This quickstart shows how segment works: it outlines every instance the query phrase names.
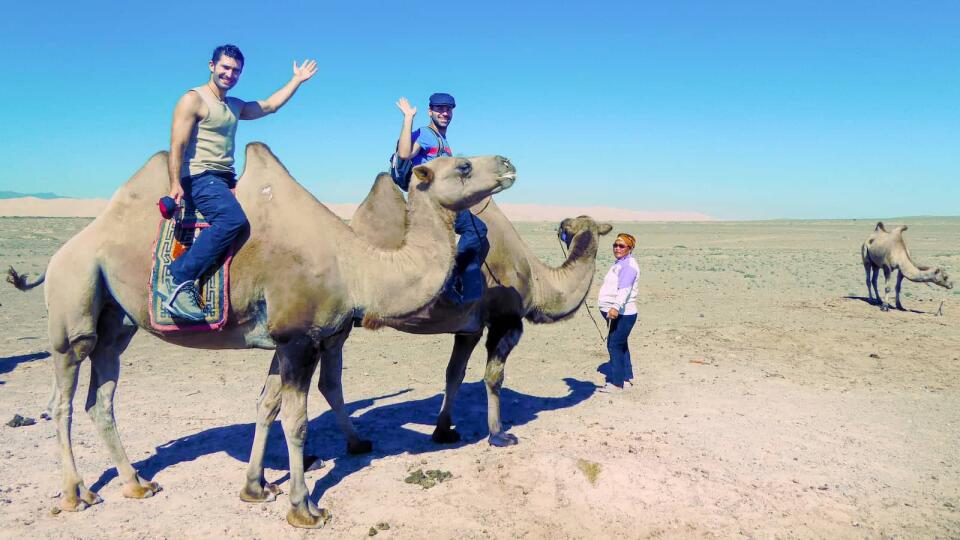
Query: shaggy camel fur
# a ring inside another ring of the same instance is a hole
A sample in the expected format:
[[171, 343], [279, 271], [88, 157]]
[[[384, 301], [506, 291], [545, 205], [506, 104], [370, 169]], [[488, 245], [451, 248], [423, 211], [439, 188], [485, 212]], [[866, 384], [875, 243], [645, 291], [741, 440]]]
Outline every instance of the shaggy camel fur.
[[[125, 497], [146, 498], [160, 490], [157, 483], [141, 479], [127, 457], [115, 426], [113, 398], [119, 375], [120, 356], [139, 327], [169, 343], [187, 347], [210, 349], [260, 348], [276, 350], [258, 403], [256, 427], [242, 499], [249, 502], [272, 501], [280, 490], [263, 478], [263, 456], [269, 427], [279, 413], [289, 453], [291, 507], [286, 520], [296, 527], [321, 527], [330, 516], [311, 501], [304, 479], [303, 447], [307, 428], [307, 390], [316, 365], [321, 364], [321, 391], [333, 408], [342, 410], [342, 390], [331, 385], [339, 384], [343, 345], [356, 312], [401, 319], [435, 301], [452, 267], [455, 249], [452, 225], [454, 213], [512, 185], [516, 169], [503, 157], [444, 158], [416, 168], [409, 216], [410, 228], [401, 247], [386, 251], [368, 244], [296, 182], [264, 144], [248, 145], [245, 171], [236, 191], [252, 229], [234, 258], [230, 274], [230, 321], [221, 332], [161, 334], [149, 327], [148, 292], [152, 247], [160, 218], [154, 202], [168, 191], [166, 152], [157, 153], [113, 197], [104, 212], [53, 255], [45, 275], [52, 359], [57, 387], [57, 403], [54, 412], [63, 464], [61, 509], [75, 512], [102, 500], [85, 486], [75, 464], [71, 435], [72, 405], [81, 361], [91, 358], [91, 381], [86, 407], [115, 461]], [[351, 452], [367, 451], [369, 444], [356, 437], [342, 413], [337, 420], [347, 432]], [[462, 173], [466, 165], [472, 166], [469, 175]]]
[[[901, 234], [908, 229], [906, 225], [898, 226], [888, 233], [882, 222], [878, 222], [875, 229], [862, 245], [861, 254], [866, 276], [868, 295], [871, 303], [880, 304], [883, 311], [889, 310], [891, 306], [889, 301], [890, 291], [890, 275], [893, 270], [898, 271], [895, 289], [895, 305], [897, 309], [904, 310], [900, 298], [901, 286], [903, 278], [916, 282], [932, 283], [951, 290], [953, 285], [947, 273], [939, 268], [917, 266], [913, 261]], [[885, 281], [885, 292], [882, 298], [877, 288], [877, 281], [880, 269], [883, 270]]]
[[[441, 301], [414, 316], [401, 319], [384, 318], [384, 324], [404, 332], [419, 334], [454, 333], [454, 345], [446, 371], [445, 395], [432, 438], [435, 442], [448, 443], [459, 441], [460, 436], [452, 427], [452, 411], [455, 398], [464, 377], [468, 360], [482, 336], [484, 326], [488, 328], [486, 346], [488, 355], [484, 379], [487, 394], [489, 443], [498, 446], [517, 444], [517, 438], [502, 429], [499, 397], [504, 378], [504, 368], [507, 357], [520, 340], [523, 329], [523, 318], [535, 323], [556, 322], [572, 315], [584, 301], [594, 276], [599, 236], [611, 232], [610, 224], [599, 224], [587, 216], [564, 220], [560, 225], [570, 251], [566, 261], [558, 268], [548, 267], [535, 256], [493, 200], [488, 198], [470, 210], [487, 224], [490, 250], [483, 268], [487, 286], [481, 301], [468, 305], [454, 305]], [[399, 245], [408, 226], [404, 196], [387, 175], [380, 175], [349, 223], [360, 236], [385, 249]]]

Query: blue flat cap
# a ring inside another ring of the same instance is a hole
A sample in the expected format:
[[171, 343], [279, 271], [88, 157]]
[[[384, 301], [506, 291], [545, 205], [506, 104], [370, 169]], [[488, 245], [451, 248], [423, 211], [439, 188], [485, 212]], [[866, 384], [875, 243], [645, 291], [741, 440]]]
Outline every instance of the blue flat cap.
[[440, 106], [449, 106], [455, 108], [456, 104], [454, 99], [452, 95], [445, 93], [435, 93], [430, 96], [429, 101], [429, 107]]

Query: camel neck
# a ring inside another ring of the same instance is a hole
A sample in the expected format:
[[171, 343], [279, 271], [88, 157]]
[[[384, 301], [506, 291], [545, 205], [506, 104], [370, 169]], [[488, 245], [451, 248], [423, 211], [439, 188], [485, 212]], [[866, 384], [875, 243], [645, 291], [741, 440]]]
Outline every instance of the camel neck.
[[430, 195], [423, 191], [418, 183], [414, 182], [410, 187], [408, 207], [408, 229], [400, 248], [395, 250], [373, 250], [348, 263], [352, 266], [349, 272], [357, 281], [357, 290], [364, 292], [356, 300], [368, 313], [388, 318], [401, 318], [427, 307], [439, 294], [452, 268], [455, 251], [453, 227], [453, 212], [441, 207]]

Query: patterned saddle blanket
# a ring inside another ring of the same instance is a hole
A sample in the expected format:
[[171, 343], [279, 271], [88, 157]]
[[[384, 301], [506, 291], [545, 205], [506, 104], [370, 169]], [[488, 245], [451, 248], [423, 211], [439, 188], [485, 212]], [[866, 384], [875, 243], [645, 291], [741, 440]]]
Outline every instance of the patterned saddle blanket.
[[170, 264], [189, 249], [202, 232], [210, 225], [195, 208], [188, 208], [184, 205], [179, 208], [175, 217], [167, 220], [161, 219], [153, 252], [153, 261], [151, 274], [149, 312], [151, 326], [155, 329], [164, 332], [192, 331], [197, 332], [218, 330], [226, 324], [229, 307], [229, 268], [234, 252], [234, 247], [230, 248], [222, 265], [201, 278], [199, 282], [206, 317], [203, 322], [193, 322], [174, 319], [164, 307], [162, 299], [157, 292], [157, 284], [162, 280], [171, 281], [172, 278], [168, 270]]

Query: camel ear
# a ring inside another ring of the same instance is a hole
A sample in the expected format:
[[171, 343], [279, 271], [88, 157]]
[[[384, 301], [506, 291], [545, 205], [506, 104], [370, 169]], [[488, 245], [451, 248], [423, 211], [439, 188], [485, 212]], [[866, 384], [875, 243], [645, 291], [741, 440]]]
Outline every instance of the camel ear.
[[613, 228], [609, 223], [600, 223], [598, 229], [600, 235], [605, 235], [611, 232]]
[[417, 177], [421, 183], [431, 183], [434, 179], [434, 173], [431, 168], [421, 165], [414, 168], [413, 172]]

